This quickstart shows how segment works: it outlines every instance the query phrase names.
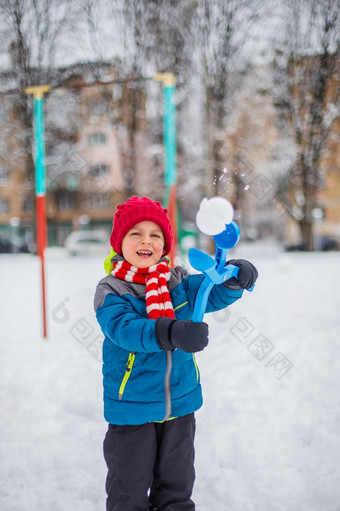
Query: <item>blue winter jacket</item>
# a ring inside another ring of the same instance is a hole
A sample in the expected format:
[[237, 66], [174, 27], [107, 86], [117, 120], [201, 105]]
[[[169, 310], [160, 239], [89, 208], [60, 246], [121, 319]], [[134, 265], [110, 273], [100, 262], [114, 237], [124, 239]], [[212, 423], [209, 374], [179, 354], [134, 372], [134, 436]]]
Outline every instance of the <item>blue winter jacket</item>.
[[[155, 421], [161, 421], [191, 413], [200, 408], [202, 404], [202, 395], [199, 371], [193, 354], [178, 350], [165, 352], [158, 345], [155, 334], [155, 320], [147, 318], [145, 299], [145, 286], [120, 280], [110, 274], [99, 282], [96, 290], [94, 303], [97, 319], [104, 335], [103, 354], [104, 416], [109, 423], [120, 425], [135, 425]], [[192, 319], [195, 297], [203, 278], [203, 275], [189, 275], [183, 267], [171, 268], [171, 277], [168, 285], [176, 319]], [[222, 284], [213, 286], [208, 303], [206, 312], [212, 312], [226, 307], [242, 296], [242, 290], [230, 290]]]

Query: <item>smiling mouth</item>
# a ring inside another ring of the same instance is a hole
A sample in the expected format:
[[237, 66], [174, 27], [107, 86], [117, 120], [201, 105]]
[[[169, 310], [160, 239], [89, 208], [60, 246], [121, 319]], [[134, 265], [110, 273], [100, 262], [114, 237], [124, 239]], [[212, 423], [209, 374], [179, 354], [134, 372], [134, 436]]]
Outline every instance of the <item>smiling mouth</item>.
[[149, 257], [153, 254], [152, 253], [151, 251], [141, 250], [142, 251], [137, 251], [137, 255], [143, 257]]

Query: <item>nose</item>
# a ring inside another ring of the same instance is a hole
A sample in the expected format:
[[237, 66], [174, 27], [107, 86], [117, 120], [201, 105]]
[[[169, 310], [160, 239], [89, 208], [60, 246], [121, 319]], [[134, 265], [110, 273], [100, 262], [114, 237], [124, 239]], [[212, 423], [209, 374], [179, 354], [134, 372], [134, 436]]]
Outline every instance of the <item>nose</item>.
[[150, 236], [146, 235], [144, 235], [141, 241], [143, 244], [147, 244], [147, 245], [151, 243], [151, 239]]

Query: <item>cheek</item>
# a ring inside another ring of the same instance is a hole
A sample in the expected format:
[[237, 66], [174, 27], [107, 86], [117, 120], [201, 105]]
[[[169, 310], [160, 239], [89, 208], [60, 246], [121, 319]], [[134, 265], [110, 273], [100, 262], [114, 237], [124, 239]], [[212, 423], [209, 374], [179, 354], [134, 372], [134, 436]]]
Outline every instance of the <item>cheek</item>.
[[165, 247], [163, 241], [158, 241], [154, 243], [153, 247], [154, 251], [163, 256]]
[[128, 252], [132, 250], [133, 244], [130, 240], [126, 239], [122, 241], [122, 252], [124, 256], [124, 252]]

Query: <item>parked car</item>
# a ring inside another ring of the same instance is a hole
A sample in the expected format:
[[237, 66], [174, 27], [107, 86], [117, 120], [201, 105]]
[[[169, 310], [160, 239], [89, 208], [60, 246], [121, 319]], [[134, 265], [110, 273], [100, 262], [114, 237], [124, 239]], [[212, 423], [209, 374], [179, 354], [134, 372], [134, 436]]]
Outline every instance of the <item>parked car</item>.
[[19, 237], [15, 237], [1, 236], [0, 239], [0, 253], [33, 253], [36, 251], [36, 247], [34, 243], [27, 243]]
[[85, 230], [83, 231], [75, 231], [68, 235], [65, 241], [64, 245], [69, 254], [74, 255], [93, 255], [108, 254], [110, 249], [109, 242], [109, 238], [108, 234], [104, 231], [98, 230]]
[[[317, 236], [314, 240], [314, 249], [317, 251], [325, 251], [338, 250], [339, 246], [336, 239], [326, 236]], [[306, 244], [302, 242], [298, 243], [292, 244], [285, 247], [285, 251], [306, 251]]]

